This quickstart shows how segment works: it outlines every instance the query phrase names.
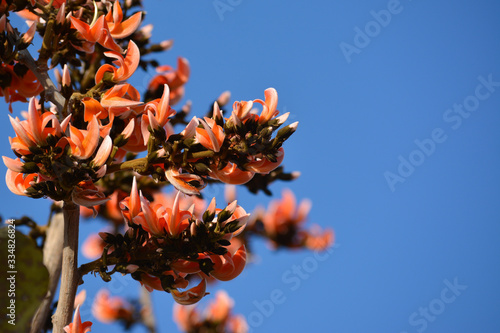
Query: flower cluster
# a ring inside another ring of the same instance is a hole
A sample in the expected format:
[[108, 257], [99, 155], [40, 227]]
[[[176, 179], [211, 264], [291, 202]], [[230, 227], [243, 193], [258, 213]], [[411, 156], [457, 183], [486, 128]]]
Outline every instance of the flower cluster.
[[[298, 173], [285, 173], [282, 164], [285, 155], [284, 142], [297, 130], [298, 122], [285, 125], [289, 115], [278, 112], [278, 92], [273, 88], [264, 89], [263, 98], [237, 101], [230, 105], [230, 92], [221, 93], [204, 116], [188, 117], [192, 107], [190, 101], [174, 109], [184, 98], [191, 71], [188, 59], [179, 56], [175, 68], [144, 56], [170, 49], [173, 41], [151, 42], [152, 25], [143, 25], [142, 1], [97, 0], [93, 1], [34, 0], [28, 1], [0, 0], [0, 92], [13, 114], [12, 103], [19, 102], [27, 103], [27, 110], [19, 115], [8, 115], [15, 135], [9, 138], [14, 157], [2, 156], [7, 169], [6, 183], [12, 193], [33, 198], [49, 198], [62, 204], [65, 227], [64, 247], [78, 247], [78, 233], [69, 235], [69, 225], [78, 227], [78, 212], [87, 217], [98, 215], [111, 223], [108, 230], [93, 236], [83, 247], [84, 253], [95, 260], [76, 268], [77, 258], [67, 251], [63, 259], [62, 281], [72, 288], [70, 293], [61, 293], [54, 321], [54, 331], [90, 332], [91, 322], [81, 322], [78, 305], [74, 314], [73, 323], [69, 324], [78, 277], [91, 272], [108, 282], [114, 273], [129, 274], [149, 291], [158, 290], [170, 293], [177, 304], [188, 305], [196, 303], [206, 295], [208, 282], [232, 280], [241, 274], [247, 262], [248, 235], [259, 235], [268, 238], [275, 247], [323, 249], [333, 242], [333, 232], [317, 230], [307, 232], [300, 228], [311, 206], [304, 202], [296, 209], [293, 194], [285, 192], [282, 202], [273, 202], [266, 213], [257, 213], [252, 218], [234, 199], [217, 209], [215, 198], [203, 198], [203, 189], [213, 184], [244, 185], [253, 193], [260, 191], [270, 194], [268, 187], [275, 180], [294, 180]], [[176, 307], [176, 321], [186, 331], [223, 330], [246, 333], [247, 325], [241, 317], [231, 315], [232, 301], [225, 293], [220, 293], [202, 316], [194, 309]], [[132, 305], [103, 291], [99, 293], [93, 307], [94, 317], [104, 322], [122, 320], [128, 326], [138, 321]], [[128, 81], [140, 69], [153, 69], [157, 72], [142, 92]], [[27, 20], [29, 28], [22, 35], [10, 24], [13, 12]], [[30, 54], [30, 45], [37, 34], [42, 40], [36, 61]], [[170, 184], [176, 192], [168, 196], [160, 190]], [[43, 227], [34, 234], [42, 236], [41, 245], [47, 244]]]
[[[150, 202], [137, 187], [137, 182], [134, 178], [130, 195], [122, 200], [120, 204], [123, 216], [129, 228], [122, 237], [122, 234], [99, 233], [105, 244], [102, 258], [93, 266], [88, 269], [97, 272], [106, 280], [113, 272], [129, 273], [150, 291], [155, 290], [169, 291], [179, 304], [193, 304], [205, 296], [206, 286], [206, 279], [213, 278], [222, 281], [230, 280], [241, 274], [246, 262], [246, 250], [244, 245], [236, 248], [230, 246], [232, 238], [242, 232], [249, 217], [245, 210], [234, 201], [223, 209], [217, 209], [215, 199], [212, 200], [200, 219], [194, 213], [194, 205], [186, 210], [180, 208], [181, 192], [177, 193], [171, 205], [165, 206], [160, 203]], [[186, 291], [179, 292], [178, 288], [186, 288], [192, 275], [201, 279], [198, 285]], [[115, 265], [111, 272], [107, 272], [107, 265]]]

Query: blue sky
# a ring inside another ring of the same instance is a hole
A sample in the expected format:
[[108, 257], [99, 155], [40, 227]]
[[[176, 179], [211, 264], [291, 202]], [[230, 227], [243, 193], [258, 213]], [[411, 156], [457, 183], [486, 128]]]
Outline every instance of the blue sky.
[[[299, 128], [286, 145], [285, 168], [303, 172], [296, 182], [274, 184], [272, 190], [277, 196], [285, 186], [293, 189], [298, 199], [309, 198], [314, 202], [309, 221], [334, 228], [338, 244], [330, 253], [319, 255], [307, 251], [271, 253], [263, 242], [256, 242], [257, 263], [250, 265], [236, 280], [210, 287], [227, 289], [236, 302], [235, 312], [247, 315], [254, 332], [300, 331], [331, 332], [499, 332], [500, 297], [498, 260], [500, 253], [500, 162], [499, 155], [500, 97], [500, 4], [495, 1], [444, 1], [439, 3], [421, 0], [381, 1], [320, 1], [294, 2], [233, 0], [185, 2], [146, 1], [146, 22], [155, 24], [154, 40], [175, 39], [174, 48], [161, 57], [162, 63], [174, 65], [178, 55], [189, 58], [192, 70], [186, 98], [193, 100], [193, 115], [202, 115], [212, 100], [225, 90], [232, 91], [232, 101], [262, 98], [265, 88], [275, 87], [279, 95], [278, 109], [292, 114], [289, 122], [299, 121]], [[17, 197], [10, 193], [2, 181], [3, 217], [15, 217], [26, 213], [26, 205], [33, 207], [32, 216], [43, 222], [48, 213], [48, 202]], [[176, 332], [171, 319], [171, 295], [154, 292], [160, 332]], [[243, 187], [239, 192], [240, 203], [249, 211], [258, 203], [267, 204], [269, 197], [248, 195]], [[118, 278], [111, 285], [117, 293], [123, 290], [135, 292], [135, 282]], [[82, 237], [102, 226], [98, 220], [82, 224]], [[101, 281], [86, 276], [85, 285], [91, 298]], [[150, 76], [137, 72], [132, 79], [138, 89]], [[12, 157], [6, 136], [0, 143], [1, 153]], [[14, 134], [5, 114], [5, 121], [0, 123], [2, 133]], [[273, 293], [281, 295], [277, 303], [269, 308]], [[216, 3], [226, 4], [226, 11], [216, 11]], [[94, 331], [104, 331], [106, 327], [95, 322]]]

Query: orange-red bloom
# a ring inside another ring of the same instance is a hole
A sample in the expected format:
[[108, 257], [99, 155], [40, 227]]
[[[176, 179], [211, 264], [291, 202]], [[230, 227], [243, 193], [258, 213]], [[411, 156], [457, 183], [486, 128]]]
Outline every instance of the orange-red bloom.
[[277, 168], [282, 162], [284, 158], [284, 150], [281, 146], [278, 151], [276, 155], [276, 161], [272, 162], [265, 157], [260, 154], [252, 157], [251, 161], [245, 165], [246, 170], [262, 174], [267, 174]]
[[229, 162], [223, 169], [219, 170], [217, 166], [211, 166], [211, 172], [209, 173], [210, 177], [217, 179], [224, 183], [228, 184], [237, 185], [245, 184], [252, 179], [255, 173], [251, 171], [244, 171], [238, 168], [236, 164]]
[[92, 322], [88, 321], [82, 323], [79, 311], [80, 306], [79, 304], [76, 308], [73, 319], [72, 323], [64, 327], [64, 331], [67, 333], [86, 333], [91, 331]]
[[245, 266], [246, 262], [246, 249], [244, 245], [243, 245], [234, 253], [229, 252], [223, 255], [211, 255], [210, 257], [214, 264], [214, 270], [209, 274], [217, 279], [221, 281], [228, 281], [233, 279], [239, 275], [243, 270]]
[[0, 65], [0, 76], [5, 79], [9, 78], [10, 80], [8, 86], [4, 88], [0, 87], [0, 96], [4, 96], [7, 103], [9, 103], [9, 110], [12, 114], [12, 102], [19, 101], [26, 102], [28, 98], [35, 96], [43, 91], [43, 87], [37, 80], [33, 72], [29, 70], [21, 77], [16, 74], [14, 70], [14, 65], [9, 65], [2, 63]]
[[26, 195], [25, 191], [30, 187], [32, 182], [36, 182], [40, 175], [34, 173], [26, 175], [26, 176], [22, 173], [17, 172], [10, 169], [8, 169], [6, 173], [6, 184], [10, 191], [15, 194], [24, 196]]
[[[201, 144], [206, 148], [211, 150], [215, 152], [219, 152], [225, 138], [225, 134], [221, 126], [217, 125], [214, 119], [204, 117], [204, 119], [198, 119], [202, 127], [196, 128], [196, 138], [200, 144]], [[219, 107], [215, 101], [214, 106], [214, 110]]]
[[[47, 111], [42, 114], [38, 111], [38, 103], [35, 98], [31, 98], [29, 104], [27, 120], [20, 121], [17, 117], [13, 118], [9, 115], [10, 122], [16, 134], [16, 137], [10, 139], [11, 148], [19, 154], [24, 155], [28, 155], [32, 154], [29, 148], [39, 145], [45, 145], [47, 136], [52, 135], [57, 137], [62, 135], [69, 121], [69, 116], [60, 124], [55, 115], [51, 112]], [[50, 122], [52, 126], [48, 126]]]
[[130, 41], [128, 47], [127, 54], [124, 59], [121, 53], [116, 51], [103, 52], [108, 57], [116, 59], [113, 63], [117, 68], [109, 64], [105, 64], [100, 67], [97, 72], [95, 76], [95, 81], [97, 85], [103, 78], [106, 72], [112, 73], [111, 80], [116, 83], [124, 81], [131, 77], [137, 68], [140, 60], [140, 56], [139, 49], [136, 44], [132, 41]]
[[111, 323], [118, 320], [123, 320], [129, 323], [132, 319], [133, 313], [133, 308], [131, 304], [126, 301], [122, 298], [117, 296], [111, 297], [109, 291], [106, 289], [101, 289], [95, 297], [92, 307], [92, 313], [95, 318], [101, 322], [106, 323]]
[[111, 35], [114, 38], [122, 39], [130, 35], [137, 30], [141, 22], [142, 13], [138, 12], [134, 14], [129, 18], [123, 22], [123, 13], [119, 1], [115, 1], [113, 8], [106, 14], [105, 19]]
[[76, 29], [80, 34], [80, 38], [84, 44], [82, 46], [78, 46], [74, 45], [75, 48], [81, 51], [88, 53], [93, 53], [94, 49], [95, 43], [98, 43], [104, 47], [111, 50], [118, 52], [122, 52], [121, 48], [114, 40], [110, 32], [107, 24], [105, 20], [105, 16], [103, 14], [98, 18], [90, 25], [70, 15], [70, 17], [72, 28]]
[[181, 292], [177, 290], [172, 290], [171, 293], [175, 301], [180, 304], [184, 305], [188, 305], [193, 304], [197, 302], [206, 295], [206, 280], [202, 278], [202, 281], [196, 286], [188, 290]]
[[178, 69], [174, 70], [169, 66], [161, 66], [157, 67], [156, 71], [160, 73], [154, 77], [150, 82], [148, 89], [150, 91], [157, 91], [162, 85], [167, 84], [170, 88], [170, 104], [173, 105], [180, 101], [180, 100], [184, 95], [184, 86], [187, 82], [189, 78], [190, 74], [190, 70], [189, 63], [187, 59], [178, 57]]
[[167, 180], [178, 190], [188, 195], [199, 194], [201, 189], [203, 189], [206, 185], [201, 177], [193, 174], [182, 173], [177, 170], [172, 169], [168, 169], [165, 173]]
[[278, 94], [274, 88], [269, 88], [264, 91], [265, 97], [265, 101], [257, 99], [252, 102], [261, 104], [263, 107], [261, 114], [258, 118], [258, 123], [263, 124], [267, 122], [278, 114], [280, 112], [276, 109], [278, 102]]

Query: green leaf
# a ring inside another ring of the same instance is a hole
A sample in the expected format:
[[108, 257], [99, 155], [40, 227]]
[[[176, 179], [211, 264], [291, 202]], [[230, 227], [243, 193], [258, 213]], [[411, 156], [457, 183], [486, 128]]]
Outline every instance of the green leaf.
[[[0, 310], [2, 318], [0, 326], [0, 332], [28, 332], [30, 328], [32, 319], [39, 305], [47, 292], [49, 280], [49, 275], [47, 270], [43, 263], [42, 251], [36, 246], [35, 242], [25, 235], [14, 230], [10, 225], [9, 227], [0, 228], [0, 268]], [[7, 309], [10, 305], [11, 309]], [[9, 261], [9, 259], [16, 262]], [[8, 266], [12, 264], [15, 266]]]

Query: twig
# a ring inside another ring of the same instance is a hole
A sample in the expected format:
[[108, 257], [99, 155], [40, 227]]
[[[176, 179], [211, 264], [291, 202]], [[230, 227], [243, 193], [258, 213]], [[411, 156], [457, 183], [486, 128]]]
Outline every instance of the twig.
[[78, 242], [79, 224], [79, 206], [70, 201], [66, 201], [63, 206], [64, 220], [64, 246], [62, 254], [62, 265], [61, 284], [59, 294], [58, 306], [55, 314], [52, 318], [54, 328], [53, 331], [58, 333], [63, 332], [63, 328], [71, 322], [75, 296], [80, 279], [80, 275], [77, 269]]
[[48, 290], [35, 315], [32, 321], [31, 333], [37, 333], [41, 331], [45, 324], [47, 319], [55, 292], [60, 278], [62, 262], [62, 256], [64, 232], [64, 221], [63, 212], [59, 211], [54, 214], [50, 220], [43, 249], [43, 262], [49, 273], [49, 283]]
[[44, 88], [45, 92], [45, 96], [51, 101], [52, 101], [57, 108], [59, 115], [62, 119], [63, 110], [65, 103], [65, 99], [62, 95], [57, 89], [55, 85], [48, 75], [46, 71], [40, 71], [35, 61], [27, 49], [19, 51], [18, 56], [18, 60], [29, 68], [35, 75]]
[[[38, 80], [45, 90], [45, 94], [50, 101], [56, 106], [59, 115], [62, 121], [63, 110], [65, 103], [65, 99], [59, 91], [49, 76], [46, 70], [40, 70], [36, 62], [27, 49], [23, 49], [18, 51], [17, 60], [27, 66], [34, 74]], [[15, 46], [17, 41], [20, 38], [16, 31], [14, 36], [8, 34], [9, 41]]]

